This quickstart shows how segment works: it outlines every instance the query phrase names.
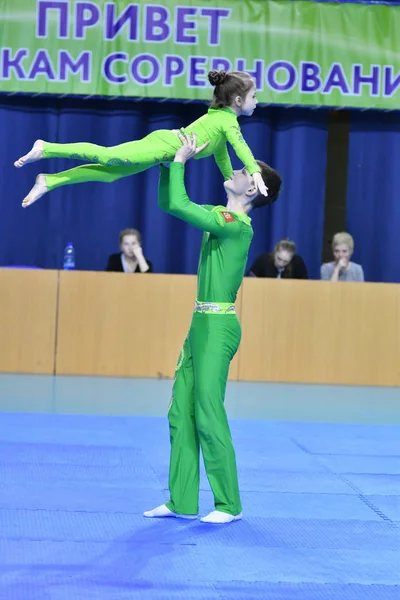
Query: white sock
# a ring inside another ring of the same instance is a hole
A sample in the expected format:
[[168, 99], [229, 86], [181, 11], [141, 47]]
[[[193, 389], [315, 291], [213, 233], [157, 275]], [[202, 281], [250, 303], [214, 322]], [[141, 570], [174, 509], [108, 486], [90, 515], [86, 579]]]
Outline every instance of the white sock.
[[173, 512], [164, 504], [152, 510], [144, 512], [143, 515], [144, 517], [153, 518], [173, 518], [192, 519], [196, 519], [198, 515], [183, 515]]
[[206, 516], [200, 519], [203, 523], [221, 524], [225, 524], [240, 520], [242, 519], [242, 512], [237, 515], [232, 515], [221, 511], [215, 510], [210, 513]]

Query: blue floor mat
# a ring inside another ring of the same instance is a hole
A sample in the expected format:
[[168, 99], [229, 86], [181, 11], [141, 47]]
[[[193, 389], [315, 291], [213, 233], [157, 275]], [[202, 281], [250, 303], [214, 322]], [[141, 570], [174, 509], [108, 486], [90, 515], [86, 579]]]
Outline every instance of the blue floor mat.
[[[399, 599], [400, 532], [400, 449], [398, 443], [400, 427], [387, 426], [241, 421], [232, 421], [232, 432], [237, 454], [245, 520], [225, 526], [209, 526], [196, 521], [143, 519], [142, 512], [168, 499], [168, 430], [165, 419], [140, 417], [111, 417], [9, 413], [0, 415], [0, 598], [6, 600], [170, 600], [175, 599], [196, 600], [395, 600]], [[202, 470], [200, 502], [202, 515], [213, 508], [213, 498]]]

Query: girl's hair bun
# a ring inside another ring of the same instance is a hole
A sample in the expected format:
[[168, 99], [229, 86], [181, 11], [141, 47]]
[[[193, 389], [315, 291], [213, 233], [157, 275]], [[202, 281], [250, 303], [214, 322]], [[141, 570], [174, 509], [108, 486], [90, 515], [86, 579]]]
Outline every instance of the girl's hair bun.
[[219, 71], [213, 70], [215, 71], [210, 71], [208, 74], [208, 79], [211, 85], [216, 86], [222, 84], [225, 80], [227, 76], [227, 72], [225, 71]]

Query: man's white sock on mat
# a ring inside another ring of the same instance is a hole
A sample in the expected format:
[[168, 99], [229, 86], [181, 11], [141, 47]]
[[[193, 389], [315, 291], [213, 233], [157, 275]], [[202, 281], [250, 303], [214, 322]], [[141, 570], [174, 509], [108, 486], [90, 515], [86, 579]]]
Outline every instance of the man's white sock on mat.
[[215, 510], [210, 513], [206, 516], [200, 519], [202, 523], [221, 524], [225, 524], [240, 520], [242, 519], [242, 512], [237, 515], [232, 515], [221, 511]]
[[183, 515], [173, 512], [164, 504], [152, 510], [144, 512], [143, 515], [144, 517], [153, 518], [169, 518], [167, 517], [173, 518], [192, 519], [196, 519], [198, 515]]

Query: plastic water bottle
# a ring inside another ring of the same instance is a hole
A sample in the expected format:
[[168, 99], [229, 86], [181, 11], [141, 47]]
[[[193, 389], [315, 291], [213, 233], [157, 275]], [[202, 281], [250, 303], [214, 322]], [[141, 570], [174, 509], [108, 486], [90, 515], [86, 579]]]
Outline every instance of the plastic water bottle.
[[64, 259], [63, 266], [64, 270], [74, 270], [75, 268], [75, 250], [73, 244], [70, 242], [68, 242], [64, 250]]

